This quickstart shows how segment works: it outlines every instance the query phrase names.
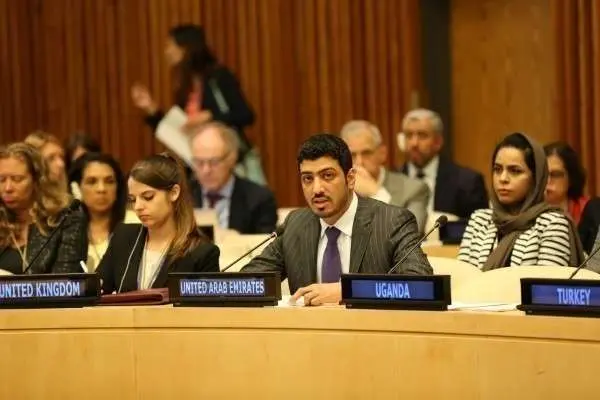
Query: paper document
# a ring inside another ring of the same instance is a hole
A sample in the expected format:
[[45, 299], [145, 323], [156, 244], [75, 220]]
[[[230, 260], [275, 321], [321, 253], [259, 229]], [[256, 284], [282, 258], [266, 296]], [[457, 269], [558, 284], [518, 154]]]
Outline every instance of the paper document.
[[167, 112], [159, 124], [155, 132], [156, 138], [191, 167], [193, 166], [190, 145], [188, 136], [180, 129], [187, 122], [187, 117], [183, 110], [178, 106], [174, 106]]
[[291, 299], [292, 295], [283, 295], [281, 300], [279, 300], [278, 305], [278, 307], [303, 307], [304, 305], [304, 298], [300, 297], [297, 302], [294, 303]]
[[448, 306], [448, 310], [453, 310], [476, 311], [497, 312], [512, 311], [516, 310], [518, 304], [514, 303], [463, 303], [457, 302]]

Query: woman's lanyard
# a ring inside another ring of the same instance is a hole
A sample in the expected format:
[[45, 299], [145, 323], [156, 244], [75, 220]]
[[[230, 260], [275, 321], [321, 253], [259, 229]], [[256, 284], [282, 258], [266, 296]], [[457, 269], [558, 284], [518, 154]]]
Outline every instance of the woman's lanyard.
[[26, 270], [28, 266], [27, 257], [27, 242], [23, 247], [23, 251], [19, 246], [17, 242], [16, 238], [13, 232], [10, 233], [11, 239], [12, 241], [17, 251], [18, 251], [22, 261], [22, 270], [24, 271]]
[[[152, 264], [148, 265], [147, 255], [146, 255], [148, 244], [148, 239], [146, 236], [146, 240], [144, 246], [141, 263], [141, 267], [138, 271], [138, 289], [147, 289], [151, 288], [155, 281], [161, 269], [163, 261], [167, 252], [170, 247], [170, 243], [163, 248], [157, 260]], [[154, 267], [154, 270], [148, 279], [147, 277], [148, 274], [145, 273], [149, 267]]]

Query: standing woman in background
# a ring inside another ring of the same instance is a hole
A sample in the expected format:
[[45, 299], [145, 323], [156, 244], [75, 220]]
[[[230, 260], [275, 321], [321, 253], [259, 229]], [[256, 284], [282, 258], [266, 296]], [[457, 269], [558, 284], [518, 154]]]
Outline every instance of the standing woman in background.
[[65, 160], [65, 152], [59, 140], [53, 135], [43, 131], [38, 130], [30, 134], [25, 138], [24, 142], [32, 146], [37, 149], [48, 166], [50, 180], [55, 183], [60, 190], [67, 191], [67, 176]]
[[183, 168], [171, 155], [154, 155], [136, 163], [130, 173], [128, 184], [128, 199], [142, 224], [122, 224], [116, 229], [98, 269], [103, 282], [103, 293], [121, 292], [166, 287], [168, 272], [219, 272], [219, 249], [202, 234], [196, 225], [191, 199]]
[[77, 159], [69, 179], [80, 187], [83, 209], [88, 219], [88, 242], [87, 265], [89, 272], [94, 271], [98, 266], [108, 247], [110, 239], [118, 224], [123, 222], [125, 215], [127, 190], [121, 169], [117, 161], [111, 155], [96, 153], [87, 153]]
[[33, 264], [29, 264], [42, 247], [65, 213], [70, 200], [67, 193], [58, 189], [56, 185], [50, 182], [47, 165], [34, 147], [24, 143], [14, 143], [0, 150], [0, 268], [19, 275], [29, 266], [28, 273], [64, 273], [81, 272], [80, 261], [85, 261], [87, 245], [85, 232], [86, 228], [85, 219], [81, 211], [73, 211], [67, 214], [65, 222]]
[[[253, 151], [244, 130], [254, 122], [254, 114], [243, 94], [238, 81], [231, 71], [219, 63], [212, 51], [207, 45], [204, 30], [200, 25], [177, 25], [170, 30], [165, 49], [165, 56], [172, 70], [173, 85], [174, 91], [173, 100], [187, 115], [188, 119], [185, 129], [190, 132], [197, 126], [212, 120], [223, 122], [236, 130], [240, 143], [240, 151], [238, 161], [238, 174], [262, 185], [266, 182], [257, 156]], [[135, 105], [146, 113], [146, 122], [155, 130], [164, 115], [155, 102], [147, 88], [141, 85], [134, 85], [132, 89], [132, 97]]]

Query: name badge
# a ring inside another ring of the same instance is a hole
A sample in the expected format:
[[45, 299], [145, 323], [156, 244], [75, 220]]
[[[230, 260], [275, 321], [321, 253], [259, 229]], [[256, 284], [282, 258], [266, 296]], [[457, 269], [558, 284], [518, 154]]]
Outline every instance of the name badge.
[[580, 280], [558, 279], [528, 278], [521, 278], [521, 304], [517, 308], [524, 311], [528, 314], [574, 316], [600, 316], [600, 280]]
[[0, 308], [33, 308], [56, 307], [79, 307], [92, 305], [98, 302], [100, 298], [100, 281], [97, 274], [44, 274], [40, 275], [13, 275], [0, 277]]
[[174, 306], [257, 306], [276, 305], [281, 296], [280, 281], [279, 275], [275, 273], [251, 273], [234, 272], [230, 273], [169, 273], [169, 290]]
[[399, 309], [438, 310], [446, 310], [451, 301], [450, 282], [450, 276], [445, 275], [425, 276], [406, 276], [393, 274], [387, 275], [345, 274], [341, 277], [342, 293], [342, 302], [349, 308]]

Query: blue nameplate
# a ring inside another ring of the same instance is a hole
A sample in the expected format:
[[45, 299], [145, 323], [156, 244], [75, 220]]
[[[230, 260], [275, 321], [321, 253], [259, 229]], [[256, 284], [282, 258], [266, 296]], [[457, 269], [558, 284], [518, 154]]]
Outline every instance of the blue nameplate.
[[401, 309], [436, 310], [447, 310], [448, 305], [451, 304], [450, 276], [444, 275], [422, 276], [390, 274], [386, 275], [344, 274], [341, 279], [342, 291], [342, 302], [349, 308]]
[[600, 280], [580, 280], [558, 279], [532, 278], [521, 278], [521, 304], [517, 308], [524, 311], [528, 314], [571, 316], [591, 316], [596, 317], [600, 316]]
[[170, 296], [174, 306], [259, 306], [276, 305], [281, 297], [281, 285], [279, 275], [275, 273], [259, 273], [228, 272], [224, 273], [170, 273], [168, 283]]
[[100, 298], [100, 281], [97, 274], [90, 274], [76, 273], [73, 274], [14, 275], [0, 277], [0, 308], [36, 308], [59, 307], [79, 307], [92, 305], [98, 302]]

